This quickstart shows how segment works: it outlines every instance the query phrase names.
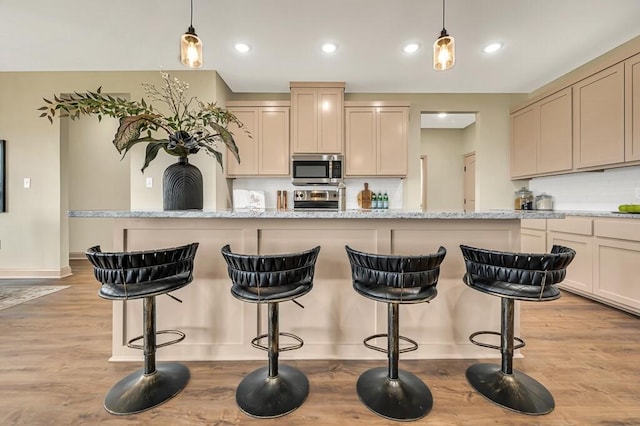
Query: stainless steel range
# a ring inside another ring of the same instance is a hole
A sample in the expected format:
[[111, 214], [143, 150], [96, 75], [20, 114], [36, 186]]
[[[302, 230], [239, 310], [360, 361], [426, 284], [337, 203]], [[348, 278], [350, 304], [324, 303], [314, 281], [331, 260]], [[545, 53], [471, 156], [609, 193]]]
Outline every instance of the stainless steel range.
[[295, 210], [333, 210], [337, 211], [339, 208], [339, 196], [337, 190], [294, 190], [293, 193], [294, 204], [293, 206]]

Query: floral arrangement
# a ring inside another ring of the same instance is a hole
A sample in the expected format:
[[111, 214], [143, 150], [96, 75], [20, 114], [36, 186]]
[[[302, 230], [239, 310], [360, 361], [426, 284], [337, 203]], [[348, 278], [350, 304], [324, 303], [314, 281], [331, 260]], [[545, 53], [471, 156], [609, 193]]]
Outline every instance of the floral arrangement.
[[[220, 145], [226, 147], [240, 163], [239, 152], [232, 133], [227, 128], [231, 122], [239, 128], [245, 127], [233, 113], [218, 106], [214, 103], [203, 103], [195, 97], [187, 97], [188, 84], [172, 77], [167, 72], [162, 72], [163, 85], [159, 88], [149, 83], [143, 83], [144, 90], [150, 101], [158, 101], [167, 105], [170, 113], [166, 115], [159, 112], [143, 98], [139, 101], [132, 101], [102, 93], [100, 87], [93, 92], [54, 95], [52, 100], [43, 98], [45, 105], [39, 108], [40, 117], [47, 117], [52, 124], [54, 116], [69, 117], [74, 120], [83, 115], [96, 115], [99, 121], [105, 116], [119, 118], [119, 126], [112, 142], [123, 158], [132, 147], [139, 143], [147, 143], [143, 172], [161, 149], [172, 156], [185, 157], [203, 150], [208, 154], [215, 157], [218, 163], [223, 167]], [[166, 138], [153, 137], [158, 133], [166, 132]]]

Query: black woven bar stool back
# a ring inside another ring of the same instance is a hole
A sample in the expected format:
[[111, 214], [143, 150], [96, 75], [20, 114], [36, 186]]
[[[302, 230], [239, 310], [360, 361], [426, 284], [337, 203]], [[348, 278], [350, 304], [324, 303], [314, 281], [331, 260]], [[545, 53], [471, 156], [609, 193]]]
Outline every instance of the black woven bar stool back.
[[[472, 343], [481, 346], [501, 350], [501, 365], [482, 363], [470, 366], [465, 373], [470, 385], [488, 399], [500, 406], [523, 414], [536, 415], [547, 414], [554, 409], [555, 403], [552, 395], [542, 384], [524, 373], [513, 369], [513, 356], [514, 350], [524, 347], [525, 343], [521, 338], [514, 336], [514, 305], [516, 300], [540, 302], [555, 300], [560, 297], [560, 292], [556, 285], [564, 280], [567, 267], [576, 255], [575, 251], [570, 248], [554, 245], [550, 253], [539, 254], [502, 252], [460, 245], [467, 271], [463, 279], [465, 284], [478, 291], [501, 298], [501, 331], [478, 331], [469, 336]], [[475, 338], [482, 335], [500, 335], [500, 346], [479, 341]]]
[[[161, 404], [179, 393], [188, 383], [190, 376], [189, 370], [181, 364], [173, 362], [156, 365], [155, 356], [157, 348], [180, 342], [185, 338], [185, 334], [178, 330], [156, 330], [156, 315], [155, 296], [166, 294], [178, 301], [180, 300], [168, 294], [185, 286], [193, 280], [193, 268], [195, 256], [199, 243], [193, 243], [179, 247], [135, 252], [102, 252], [99, 245], [89, 248], [86, 252], [86, 256], [94, 268], [95, 278], [102, 284], [98, 295], [104, 299], [125, 301], [135, 299], [143, 299], [143, 334], [128, 341], [128, 347], [144, 350], [144, 368], [128, 375], [111, 388], [105, 397], [104, 406], [109, 413], [120, 415], [133, 414], [150, 409]], [[160, 344], [156, 344], [156, 334], [170, 334], [176, 336], [173, 340]], [[143, 344], [136, 344], [140, 339]]]
[[[228, 244], [220, 250], [227, 264], [229, 276], [232, 282], [231, 292], [234, 297], [245, 302], [260, 304], [266, 303], [268, 311], [268, 333], [255, 337], [250, 344], [254, 347], [268, 352], [268, 366], [254, 371], [245, 377], [238, 386], [236, 392], [236, 401], [241, 410], [249, 416], [260, 418], [271, 418], [283, 416], [300, 407], [309, 394], [309, 381], [303, 372], [290, 366], [277, 364], [279, 352], [297, 349], [303, 346], [303, 339], [293, 334], [279, 331], [278, 307], [280, 302], [291, 301], [308, 293], [312, 288], [316, 261], [320, 250], [319, 246], [305, 252], [276, 255], [247, 255], [233, 253]], [[296, 344], [281, 347], [278, 339], [282, 336], [295, 340]], [[265, 338], [269, 341], [266, 346], [259, 342]]]
[[[360, 400], [372, 411], [385, 418], [400, 421], [408, 421], [420, 419], [429, 413], [433, 405], [433, 397], [428, 387], [416, 375], [398, 368], [399, 354], [415, 350], [419, 345], [413, 340], [399, 335], [399, 305], [429, 302], [437, 295], [436, 286], [439, 278], [440, 266], [446, 255], [446, 249], [442, 247], [434, 254], [415, 256], [396, 256], [371, 254], [357, 251], [345, 246], [351, 264], [353, 287], [358, 294], [378, 302], [388, 303], [388, 329], [386, 334], [375, 334], [364, 339], [364, 345], [368, 348], [386, 353], [388, 358], [388, 366], [368, 370], [361, 375], [357, 382], [357, 392]], [[369, 344], [369, 340], [387, 337], [387, 347], [383, 348]], [[400, 350], [399, 341], [409, 342], [410, 346]]]

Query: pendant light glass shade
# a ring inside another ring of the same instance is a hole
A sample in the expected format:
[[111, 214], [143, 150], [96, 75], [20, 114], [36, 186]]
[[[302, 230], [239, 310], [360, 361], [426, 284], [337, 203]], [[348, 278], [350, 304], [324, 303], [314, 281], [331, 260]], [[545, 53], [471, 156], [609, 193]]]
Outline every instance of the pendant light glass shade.
[[455, 41], [453, 37], [448, 35], [445, 29], [443, 29], [440, 37], [434, 42], [433, 49], [433, 65], [435, 70], [446, 70], [452, 68], [455, 63]]
[[195, 32], [193, 25], [193, 0], [191, 0], [190, 19], [190, 25], [186, 33], [181, 36], [181, 42], [180, 55], [182, 64], [191, 68], [199, 68], [203, 65], [202, 42]]
[[203, 63], [202, 48], [202, 42], [196, 34], [193, 27], [190, 26], [188, 31], [181, 36], [181, 62], [186, 66], [192, 68], [201, 68]]
[[447, 70], [454, 66], [455, 62], [455, 41], [453, 37], [448, 34], [445, 28], [445, 0], [443, 0], [443, 27], [440, 35], [433, 45], [433, 66], [435, 70]]

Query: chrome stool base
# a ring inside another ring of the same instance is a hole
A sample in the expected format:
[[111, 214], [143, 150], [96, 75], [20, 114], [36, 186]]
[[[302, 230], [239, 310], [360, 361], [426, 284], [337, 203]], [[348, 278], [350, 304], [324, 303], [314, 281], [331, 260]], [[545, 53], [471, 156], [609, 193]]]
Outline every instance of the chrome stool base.
[[467, 380], [475, 390], [491, 401], [503, 407], [523, 414], [534, 415], [542, 415], [551, 412], [556, 406], [552, 395], [542, 384], [529, 376], [519, 371], [513, 370], [512, 374], [503, 373], [499, 365], [483, 363], [470, 366], [466, 372]]
[[244, 378], [237, 387], [236, 396], [236, 401], [241, 410], [247, 415], [258, 418], [273, 418], [283, 416], [300, 407], [306, 399], [309, 393], [309, 383], [307, 377], [298, 369], [285, 365], [279, 365], [278, 370], [278, 375], [274, 377], [269, 377], [269, 367], [265, 367], [255, 370]]
[[109, 390], [104, 401], [104, 407], [110, 414], [122, 415], [135, 414], [156, 407], [175, 396], [184, 389], [191, 377], [187, 367], [178, 363], [163, 363], [158, 365], [153, 373], [145, 375], [144, 368], [136, 371], [122, 379]]
[[399, 370], [397, 379], [389, 379], [389, 372], [387, 367], [379, 367], [364, 372], [357, 381], [357, 393], [362, 403], [375, 413], [387, 419], [399, 421], [411, 421], [419, 419], [427, 415], [433, 407], [433, 397], [428, 387], [416, 376], [409, 372]]

